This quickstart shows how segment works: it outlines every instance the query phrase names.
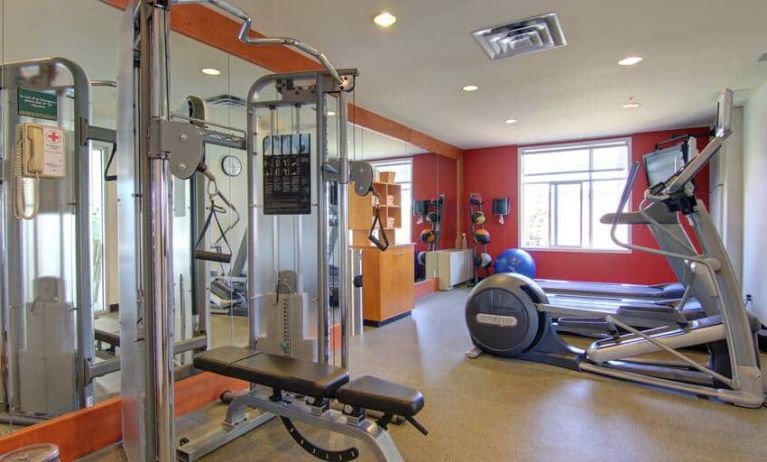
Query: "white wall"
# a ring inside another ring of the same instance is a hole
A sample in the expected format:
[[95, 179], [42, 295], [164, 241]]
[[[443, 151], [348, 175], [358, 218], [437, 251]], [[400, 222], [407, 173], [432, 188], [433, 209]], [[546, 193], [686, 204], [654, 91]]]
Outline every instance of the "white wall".
[[743, 107], [733, 107], [731, 127], [733, 132], [718, 154], [711, 161], [709, 197], [709, 206], [711, 215], [727, 250], [739, 281], [743, 281], [742, 272], [743, 236]]
[[760, 319], [763, 324], [767, 324], [767, 255], [767, 239], [764, 234], [767, 229], [767, 214], [764, 207], [767, 202], [767, 81], [751, 96], [744, 109], [744, 150], [743, 169], [744, 203], [743, 242], [743, 283], [744, 293], [753, 295], [753, 311]]

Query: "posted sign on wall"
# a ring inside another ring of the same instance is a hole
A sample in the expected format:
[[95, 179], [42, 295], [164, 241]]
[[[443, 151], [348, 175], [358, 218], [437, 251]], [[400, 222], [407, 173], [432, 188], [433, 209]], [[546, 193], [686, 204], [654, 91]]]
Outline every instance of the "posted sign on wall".
[[18, 115], [33, 117], [48, 120], [58, 120], [57, 96], [52, 94], [34, 90], [18, 88]]

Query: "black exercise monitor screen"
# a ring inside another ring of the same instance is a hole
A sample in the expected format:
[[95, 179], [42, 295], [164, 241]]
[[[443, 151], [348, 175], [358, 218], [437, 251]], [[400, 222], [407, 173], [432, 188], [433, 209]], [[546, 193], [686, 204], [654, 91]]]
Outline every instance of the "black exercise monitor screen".
[[651, 186], [664, 181], [668, 179], [672, 176], [684, 166], [686, 161], [683, 146], [684, 142], [669, 148], [657, 150], [644, 156], [644, 162], [648, 183]]

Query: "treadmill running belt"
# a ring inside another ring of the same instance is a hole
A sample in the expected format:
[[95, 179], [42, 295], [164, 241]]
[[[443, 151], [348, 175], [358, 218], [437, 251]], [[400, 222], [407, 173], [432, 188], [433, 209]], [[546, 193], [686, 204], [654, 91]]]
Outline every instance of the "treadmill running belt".
[[576, 281], [553, 280], [543, 280], [535, 280], [543, 290], [548, 293], [562, 294], [585, 295], [625, 298], [659, 298], [666, 299], [681, 298], [684, 292], [684, 287], [679, 283], [675, 283], [646, 286], [637, 284], [624, 284]]

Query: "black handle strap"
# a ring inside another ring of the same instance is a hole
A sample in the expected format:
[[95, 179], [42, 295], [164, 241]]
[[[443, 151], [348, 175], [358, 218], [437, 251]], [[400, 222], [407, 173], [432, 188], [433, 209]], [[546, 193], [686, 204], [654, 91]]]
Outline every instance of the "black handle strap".
[[116, 181], [118, 177], [115, 175], [109, 175], [108, 173], [111, 166], [113, 162], [116, 152], [117, 145], [116, 143], [112, 143], [111, 153], [106, 166], [104, 170], [104, 181], [107, 182]]
[[[369, 232], [368, 239], [372, 242], [382, 251], [386, 251], [389, 246], [389, 241], [387, 236], [381, 219], [380, 206], [380, 195], [371, 187], [371, 193], [373, 194], [375, 203], [374, 210], [374, 219]], [[382, 240], [375, 236], [376, 225], [378, 225], [378, 229]]]
[[[216, 205], [213, 199], [210, 200], [210, 211], [202, 230], [195, 245], [194, 258], [200, 260], [224, 263], [230, 263], [232, 256], [232, 250], [222, 226], [218, 218], [218, 213], [224, 213], [224, 209]], [[200, 249], [200, 245], [204, 243], [204, 238], [208, 230], [212, 220], [214, 220], [220, 232], [224, 242], [229, 250], [228, 253], [214, 252]]]

